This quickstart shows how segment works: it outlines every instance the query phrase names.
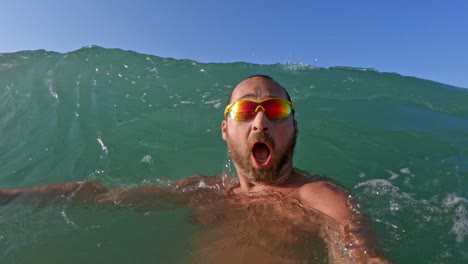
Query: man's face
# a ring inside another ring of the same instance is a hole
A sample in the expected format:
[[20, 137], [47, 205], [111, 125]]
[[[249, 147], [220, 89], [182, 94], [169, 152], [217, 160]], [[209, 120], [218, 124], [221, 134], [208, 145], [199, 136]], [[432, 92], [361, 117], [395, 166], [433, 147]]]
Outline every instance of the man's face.
[[[234, 120], [228, 117], [222, 123], [222, 134], [223, 138], [227, 143], [228, 150], [238, 172], [246, 176], [249, 180], [271, 184], [278, 183], [281, 172], [290, 165], [292, 168], [292, 160], [297, 134], [297, 126], [292, 114], [285, 118], [270, 121], [260, 109], [252, 119], [242, 121]], [[259, 100], [271, 97], [277, 97], [286, 99], [286, 94], [282, 87], [270, 80], [259, 77], [254, 77], [241, 82], [234, 90], [232, 94], [230, 104], [241, 99], [250, 99]]]

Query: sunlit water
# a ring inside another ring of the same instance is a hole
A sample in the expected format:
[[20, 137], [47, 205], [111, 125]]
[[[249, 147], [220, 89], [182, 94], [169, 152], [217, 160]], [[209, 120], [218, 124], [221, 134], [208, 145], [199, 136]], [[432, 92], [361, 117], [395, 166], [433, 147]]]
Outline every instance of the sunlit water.
[[[335, 179], [358, 197], [361, 209], [371, 216], [382, 247], [396, 263], [462, 263], [468, 261], [468, 193], [468, 90], [409, 77], [363, 69], [341, 68], [324, 69], [301, 65], [258, 65], [242, 63], [224, 64], [203, 64], [188, 60], [173, 60], [124, 51], [92, 47], [65, 54], [41, 51], [0, 54], [0, 187], [5, 188], [27, 187], [44, 184], [96, 179], [109, 186], [132, 187], [148, 184], [164, 184], [197, 173], [209, 175], [232, 171], [220, 133], [220, 121], [227, 96], [235, 84], [248, 75], [261, 73], [271, 75], [287, 88], [296, 107], [299, 133], [294, 162], [298, 168]], [[158, 212], [104, 207], [75, 207], [65, 204], [60, 206], [39, 208], [17, 205], [0, 206], [0, 263], [61, 263], [104, 262], [177, 263], [201, 260], [215, 247], [223, 247], [229, 250], [251, 242], [268, 241], [270, 248], [281, 248], [279, 256], [311, 260], [327, 251], [320, 244], [320, 236], [299, 236], [303, 247], [280, 244], [271, 236], [284, 219], [270, 220], [271, 227], [246, 238], [255, 217], [273, 215], [267, 204], [250, 214], [232, 209], [237, 228], [225, 224], [223, 217], [208, 218], [206, 226], [194, 220], [194, 211], [186, 208], [170, 207]], [[209, 239], [220, 233], [226, 233], [229, 238], [217, 244]], [[311, 242], [317, 246], [311, 251], [305, 250]]]

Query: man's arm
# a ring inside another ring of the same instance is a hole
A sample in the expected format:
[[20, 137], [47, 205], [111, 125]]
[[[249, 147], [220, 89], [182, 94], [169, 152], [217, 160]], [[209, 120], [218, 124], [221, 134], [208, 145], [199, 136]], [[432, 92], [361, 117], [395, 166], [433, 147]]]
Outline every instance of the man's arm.
[[352, 195], [339, 187], [324, 181], [311, 186], [302, 191], [303, 199], [307, 201], [306, 204], [320, 211], [329, 217], [328, 226], [329, 235], [327, 243], [335, 258], [341, 254], [340, 246], [344, 248], [349, 256], [357, 263], [392, 263], [383, 254], [377, 250], [377, 246], [369, 217], [363, 214], [357, 206], [350, 199]]
[[96, 203], [100, 196], [108, 193], [108, 189], [98, 182], [96, 181], [90, 181], [88, 182], [74, 182], [41, 186], [21, 189], [0, 189], [0, 205], [13, 204], [23, 204], [35, 206], [45, 206], [64, 203], [67, 202], [74, 202], [84, 204], [91, 204]]
[[[217, 181], [218, 177], [210, 177], [196, 174], [175, 182], [168, 180], [168, 185], [147, 185], [129, 189], [119, 188], [111, 189], [107, 188], [97, 181], [74, 182], [41, 186], [21, 189], [0, 189], [0, 205], [13, 204], [23, 204], [33, 206], [48, 206], [65, 203], [95, 205], [107, 205], [123, 207], [131, 207], [149, 210], [155, 210], [164, 208], [170, 206], [183, 206], [190, 202], [192, 196], [196, 193], [207, 192], [211, 191], [210, 187], [217, 185]], [[208, 188], [203, 188], [199, 186], [208, 186]]]

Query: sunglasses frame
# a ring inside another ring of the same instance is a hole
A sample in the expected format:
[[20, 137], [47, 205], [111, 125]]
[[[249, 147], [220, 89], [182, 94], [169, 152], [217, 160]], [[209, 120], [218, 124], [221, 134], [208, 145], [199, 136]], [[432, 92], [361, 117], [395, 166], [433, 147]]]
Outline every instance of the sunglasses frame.
[[[270, 100], [279, 100], [289, 105], [292, 114], [294, 115], [295, 113], [295, 108], [293, 104], [289, 101], [285, 99], [276, 97], [271, 97], [260, 100], [246, 99], [241, 99], [226, 106], [224, 113], [224, 116], [226, 119], [232, 107], [236, 104], [240, 102], [246, 101], [256, 103], [257, 105], [255, 112], [256, 114], [259, 110], [259, 108], [263, 110], [265, 113], [265, 109], [262, 105], [262, 103], [267, 101]], [[285, 118], [288, 116], [284, 117]]]

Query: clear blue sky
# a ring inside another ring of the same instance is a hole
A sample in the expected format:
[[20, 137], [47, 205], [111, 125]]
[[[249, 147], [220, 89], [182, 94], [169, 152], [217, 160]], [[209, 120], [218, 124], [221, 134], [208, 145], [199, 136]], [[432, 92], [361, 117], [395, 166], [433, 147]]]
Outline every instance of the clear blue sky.
[[114, 0], [1, 0], [0, 5], [0, 53], [41, 49], [62, 52], [73, 51], [85, 46], [97, 45], [109, 48], [119, 48], [164, 57], [195, 60], [201, 62], [228, 62], [241, 61], [265, 64], [294, 62], [323, 67], [336, 66], [371, 67], [383, 72], [392, 72], [436, 81], [461, 87], [468, 88], [468, 1], [462, 0], [412, 0], [372, 1], [346, 0], [340, 1], [288, 0], [233, 0], [229, 1], [215, 0]]

